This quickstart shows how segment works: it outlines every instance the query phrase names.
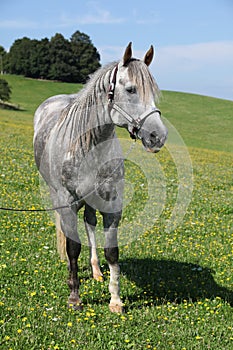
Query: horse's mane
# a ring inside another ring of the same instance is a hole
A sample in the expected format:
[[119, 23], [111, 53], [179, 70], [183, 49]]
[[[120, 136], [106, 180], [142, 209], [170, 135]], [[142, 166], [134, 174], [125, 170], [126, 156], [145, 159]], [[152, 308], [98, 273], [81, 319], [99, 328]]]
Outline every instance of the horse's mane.
[[106, 102], [107, 100], [107, 95], [110, 76], [112, 70], [117, 63], [118, 62], [113, 62], [109, 64], [104, 66], [103, 66], [91, 75], [90, 74], [89, 79], [82, 89], [79, 93], [75, 102], [78, 106], [80, 111], [85, 111], [85, 109], [94, 104], [99, 103], [99, 100], [100, 92], [105, 92], [106, 94]]

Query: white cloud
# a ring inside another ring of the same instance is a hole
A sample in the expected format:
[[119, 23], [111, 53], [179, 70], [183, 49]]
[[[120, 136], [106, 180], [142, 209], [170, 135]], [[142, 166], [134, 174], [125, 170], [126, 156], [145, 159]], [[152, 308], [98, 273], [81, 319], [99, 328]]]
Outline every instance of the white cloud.
[[121, 23], [125, 21], [125, 17], [115, 17], [115, 16], [111, 14], [111, 12], [107, 10], [102, 8], [100, 3], [96, 1], [89, 1], [86, 3], [87, 9], [84, 14], [80, 14], [77, 16], [70, 15], [66, 15], [64, 14], [61, 18], [61, 23], [59, 23], [63, 26], [68, 26], [78, 24], [82, 25], [99, 24], [114, 24]]
[[18, 20], [4, 20], [0, 22], [0, 28], [9, 29], [17, 29], [34, 28], [38, 28], [38, 24], [36, 22], [20, 19]]
[[47, 28], [45, 29], [52, 28], [65, 28], [71, 27], [75, 25], [81, 25], [104, 24], [120, 24], [126, 20], [122, 17], [116, 17], [112, 15], [109, 11], [96, 6], [93, 6], [91, 10], [86, 12], [85, 14], [80, 13], [79, 15], [75, 14], [69, 14], [65, 13], [61, 14], [60, 18], [56, 18], [56, 21], [50, 19], [42, 18], [41, 22], [27, 20], [27, 19], [6, 20], [0, 21], [0, 28], [9, 29], [30, 29]]
[[97, 10], [99, 11], [93, 14], [87, 14], [83, 16], [71, 17], [64, 15], [61, 17], [60, 22], [58, 25], [64, 27], [69, 27], [73, 25], [80, 25], [101, 24], [111, 24], [122, 23], [124, 20], [124, 18], [116, 18], [112, 17], [109, 11], [103, 10]]
[[189, 45], [171, 46], [158, 48], [157, 53], [157, 63], [162, 67], [166, 66], [169, 70], [174, 68], [179, 69], [191, 71], [197, 69], [206, 65], [223, 65], [227, 63], [233, 65], [233, 41], [224, 41], [222, 42], [217, 42], [201, 43]]
[[109, 11], [105, 10], [98, 9], [96, 13], [94, 14], [90, 14], [85, 16], [80, 20], [79, 21], [80, 24], [109, 24], [120, 23], [124, 22], [124, 18], [122, 17], [113, 17]]

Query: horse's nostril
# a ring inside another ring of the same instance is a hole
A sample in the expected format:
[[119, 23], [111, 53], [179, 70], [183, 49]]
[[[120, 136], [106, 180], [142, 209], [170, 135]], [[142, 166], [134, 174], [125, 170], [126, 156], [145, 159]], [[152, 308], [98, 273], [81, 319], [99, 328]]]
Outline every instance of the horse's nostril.
[[153, 145], [157, 145], [161, 143], [161, 141], [156, 132], [152, 132], [150, 135], [150, 141]]
[[156, 132], [152, 132], [150, 135], [150, 139], [154, 141], [158, 140], [158, 138]]
[[157, 136], [159, 135], [155, 132], [151, 132], [153, 133], [150, 133], [150, 141], [153, 146], [156, 146], [161, 148], [164, 145], [166, 137], [161, 136]]

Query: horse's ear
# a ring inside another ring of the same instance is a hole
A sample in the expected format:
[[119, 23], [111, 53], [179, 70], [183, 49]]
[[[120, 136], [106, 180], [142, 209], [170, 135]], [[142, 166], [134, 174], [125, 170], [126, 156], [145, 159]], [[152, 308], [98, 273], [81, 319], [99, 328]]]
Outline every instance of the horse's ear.
[[127, 65], [127, 63], [128, 63], [132, 56], [132, 50], [131, 45], [132, 47], [132, 42], [130, 42], [126, 48], [123, 58], [123, 66]]
[[144, 62], [148, 67], [152, 61], [154, 54], [154, 49], [152, 45], [151, 46], [149, 50], [148, 50], [144, 57]]

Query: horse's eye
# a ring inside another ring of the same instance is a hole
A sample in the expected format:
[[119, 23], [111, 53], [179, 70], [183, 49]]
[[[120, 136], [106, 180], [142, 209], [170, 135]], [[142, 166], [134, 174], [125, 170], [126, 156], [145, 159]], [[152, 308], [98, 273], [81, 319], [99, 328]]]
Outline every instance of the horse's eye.
[[131, 94], [135, 94], [136, 92], [136, 87], [131, 85], [130, 86], [126, 86], [126, 91]]

